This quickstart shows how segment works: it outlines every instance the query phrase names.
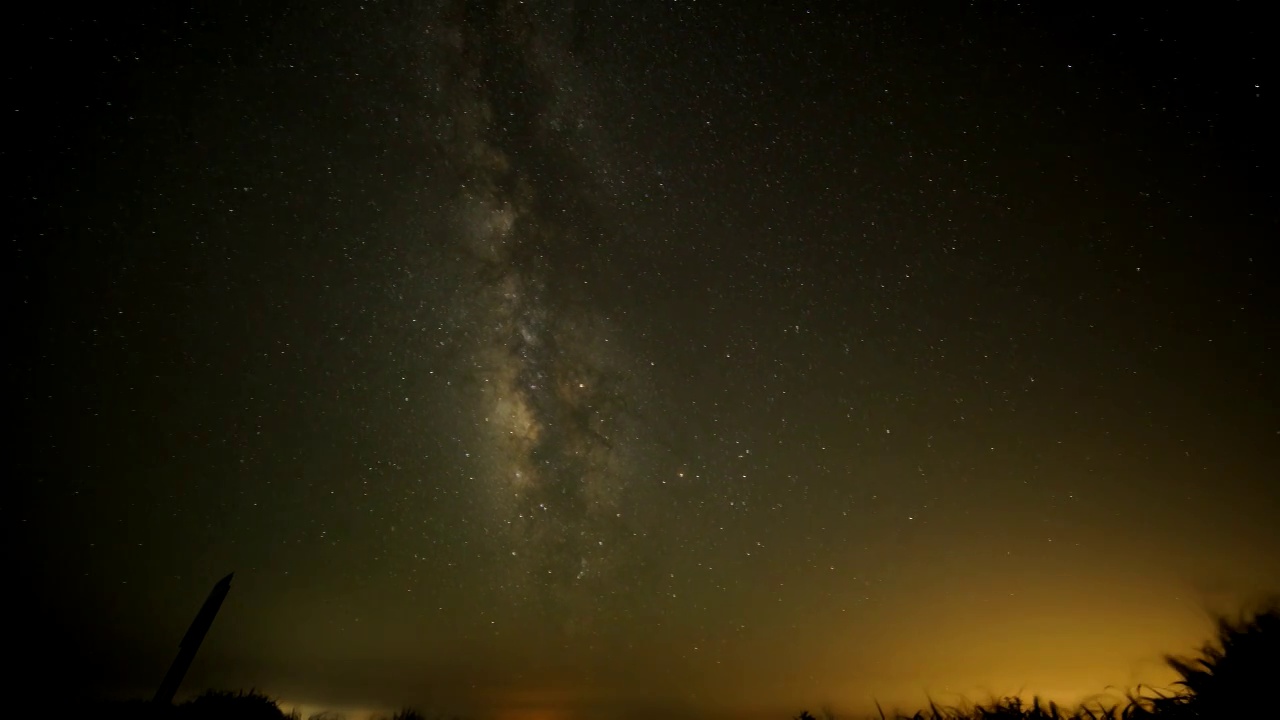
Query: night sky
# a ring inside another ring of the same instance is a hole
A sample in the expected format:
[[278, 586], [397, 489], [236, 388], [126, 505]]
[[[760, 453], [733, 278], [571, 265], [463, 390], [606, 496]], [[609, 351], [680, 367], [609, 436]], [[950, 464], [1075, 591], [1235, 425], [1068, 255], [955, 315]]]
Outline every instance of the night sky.
[[385, 2], [357, 4], [243, 2], [28, 8], [13, 19], [6, 78], [11, 331], [7, 354], [17, 429], [5, 510], [11, 541], [9, 622], [36, 631], [8, 648], [31, 691], [150, 697], [212, 583], [234, 570], [233, 587], [180, 693], [257, 687], [292, 707], [380, 710], [403, 705], [501, 720], [669, 717], [780, 718], [825, 704], [839, 711], [1020, 692], [1063, 699], [1165, 679], [1160, 654], [1190, 651], [1209, 635], [1208, 610], [1233, 611], [1280, 586], [1280, 395], [1274, 242], [1280, 237], [1273, 32], [1249, 2], [1182, 10], [1160, 4], [1021, 3]]

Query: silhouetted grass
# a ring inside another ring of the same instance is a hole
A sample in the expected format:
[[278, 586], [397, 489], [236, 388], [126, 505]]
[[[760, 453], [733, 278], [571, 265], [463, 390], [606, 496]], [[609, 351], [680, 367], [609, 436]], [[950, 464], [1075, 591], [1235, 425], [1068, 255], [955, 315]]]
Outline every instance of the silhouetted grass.
[[[1171, 689], [1137, 687], [1117, 702], [1094, 701], [1068, 710], [1035, 697], [1028, 702], [1016, 697], [998, 698], [981, 705], [943, 706], [931, 702], [928, 707], [909, 715], [893, 713], [894, 720], [1244, 720], [1280, 717], [1269, 684], [1280, 679], [1280, 597], [1250, 617], [1234, 621], [1224, 618], [1217, 619], [1215, 636], [1193, 657], [1166, 656], [1165, 662], [1180, 676]], [[102, 704], [76, 712], [71, 708], [62, 708], [57, 714], [62, 717], [107, 720], [304, 720], [281, 710], [275, 700], [255, 690], [234, 692], [212, 690], [179, 705], [158, 705], [140, 700]], [[426, 715], [405, 707], [388, 720], [428, 720]], [[803, 711], [795, 720], [819, 720], [815, 716]], [[823, 720], [834, 720], [831, 712], [823, 712]], [[880, 709], [879, 720], [890, 718]]]
[[[1097, 701], [1067, 710], [1034, 697], [1030, 703], [1015, 697], [994, 700], [984, 705], [942, 706], [933, 703], [911, 715], [893, 714], [895, 720], [1245, 720], [1280, 718], [1270, 682], [1280, 680], [1280, 602], [1279, 598], [1271, 601], [1251, 617], [1235, 621], [1220, 616], [1217, 621], [1215, 638], [1203, 646], [1195, 658], [1166, 656], [1165, 661], [1180, 677], [1171, 689], [1139, 688], [1127, 693], [1123, 701], [1108, 703]], [[795, 720], [818, 720], [806, 711], [797, 716]], [[880, 709], [880, 720], [888, 720], [888, 716]]]

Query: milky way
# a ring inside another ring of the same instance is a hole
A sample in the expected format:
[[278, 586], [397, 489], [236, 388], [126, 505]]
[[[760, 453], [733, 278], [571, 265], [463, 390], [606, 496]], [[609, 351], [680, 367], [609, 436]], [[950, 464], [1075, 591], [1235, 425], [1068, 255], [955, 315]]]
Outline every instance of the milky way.
[[251, 688], [316, 709], [417, 707], [434, 718], [789, 718], [828, 701], [837, 716], [1016, 692], [1062, 701], [1169, 679], [1161, 659], [1205, 640], [1204, 606], [1230, 612], [1274, 585], [1280, 561], [1276, 287], [1265, 259], [1276, 232], [1269, 23], [1240, 9], [1042, 7], [1036, 3], [740, 3], [604, 0], [360, 0], [356, 2], [187, 3], [155, 9], [33, 4], [18, 15], [8, 103], [13, 178], [14, 370], [17, 493], [5, 496], [17, 567], [14, 617], [35, 628], [17, 682], [34, 699], [81, 691], [149, 698], [210, 585], [234, 570], [235, 584], [180, 693]]
[[604, 232], [593, 219], [590, 177], [607, 164], [599, 149], [583, 96], [582, 74], [546, 15], [536, 19], [525, 14], [520, 3], [501, 3], [457, 12], [436, 31], [441, 59], [439, 88], [453, 125], [442, 136], [460, 188], [454, 202], [454, 233], [471, 269], [456, 303], [471, 330], [464, 355], [484, 420], [478, 443], [497, 525], [510, 527], [511, 554], [519, 577], [511, 582], [528, 598], [574, 603], [608, 589], [630, 517], [624, 501], [630, 470], [626, 455], [636, 430], [629, 398], [635, 394], [635, 369], [612, 322], [593, 309], [589, 278], [594, 236]]

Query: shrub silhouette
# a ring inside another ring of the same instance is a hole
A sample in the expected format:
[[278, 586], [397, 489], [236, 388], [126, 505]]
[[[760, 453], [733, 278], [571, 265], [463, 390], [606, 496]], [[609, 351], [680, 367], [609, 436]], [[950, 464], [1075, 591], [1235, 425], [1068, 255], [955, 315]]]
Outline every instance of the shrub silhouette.
[[175, 720], [289, 720], [289, 716], [285, 714], [271, 698], [254, 690], [236, 693], [211, 690], [175, 708]]
[[271, 698], [255, 690], [236, 692], [210, 690], [180, 705], [160, 705], [139, 700], [103, 703], [87, 709], [78, 716], [97, 720], [295, 720], [291, 716], [283, 712]]

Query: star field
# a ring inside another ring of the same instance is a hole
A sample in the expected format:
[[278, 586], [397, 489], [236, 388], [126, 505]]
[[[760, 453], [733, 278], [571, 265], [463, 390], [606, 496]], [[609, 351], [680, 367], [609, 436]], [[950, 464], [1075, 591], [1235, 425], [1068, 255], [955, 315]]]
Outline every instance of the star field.
[[823, 703], [847, 713], [950, 694], [1035, 693], [1069, 701], [1112, 687], [1162, 681], [1161, 653], [1191, 649], [1208, 629], [1205, 608], [1233, 610], [1280, 583], [1275, 291], [1265, 249], [1278, 232], [1270, 45], [1248, 10], [1233, 6], [1190, 19], [1176, 9], [1030, 8], [1008, 3], [938, 6], [493, 1], [133, 8], [69, 17], [31, 10], [11, 73], [11, 168], [18, 346], [10, 361], [22, 427], [10, 524], [17, 536], [22, 616], [48, 631], [21, 650], [89, 694], [149, 695], [208, 586], [234, 569], [236, 581], [183, 689], [255, 687], [302, 706], [381, 710], [405, 705], [481, 718], [781, 717]]

